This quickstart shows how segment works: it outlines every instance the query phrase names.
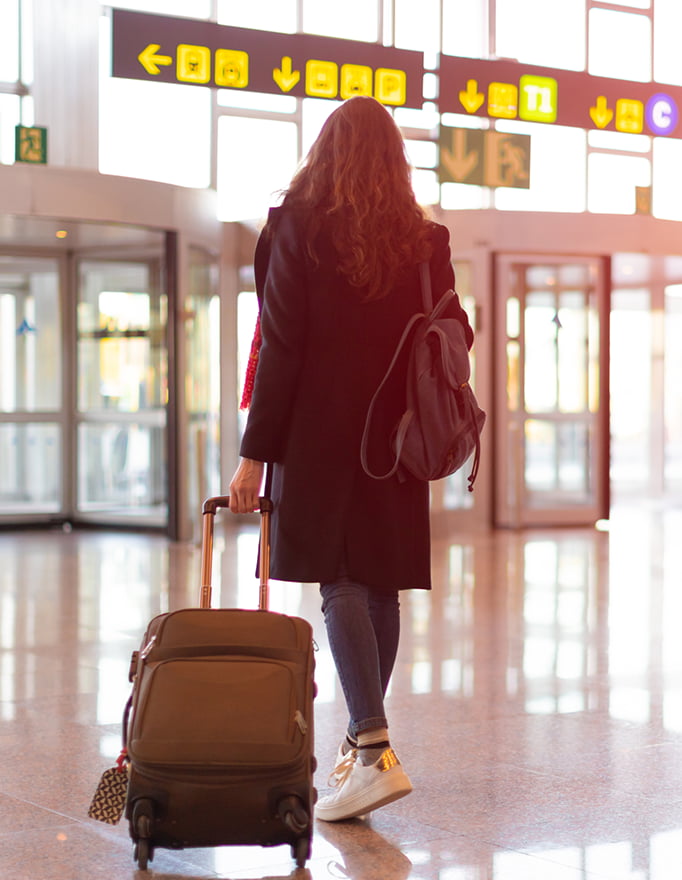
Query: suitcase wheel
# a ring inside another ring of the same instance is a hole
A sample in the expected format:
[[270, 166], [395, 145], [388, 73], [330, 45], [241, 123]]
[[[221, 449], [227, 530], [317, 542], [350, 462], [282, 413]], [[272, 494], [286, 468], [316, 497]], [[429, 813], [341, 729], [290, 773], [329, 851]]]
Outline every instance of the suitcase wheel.
[[134, 804], [131, 822], [133, 838], [135, 842], [134, 851], [134, 858], [140, 870], [145, 871], [148, 867], [148, 863], [153, 860], [154, 850], [151, 841], [153, 814], [153, 802], [148, 799], [139, 799]]
[[307, 860], [310, 858], [311, 852], [311, 843], [309, 837], [299, 838], [293, 846], [292, 844], [292, 855], [296, 862], [297, 868], [304, 868]]
[[141, 838], [134, 846], [134, 858], [137, 863], [140, 870], [145, 872], [148, 868], [148, 864], [152, 857], [152, 848], [148, 839]]
[[292, 795], [281, 800], [278, 804], [278, 812], [281, 819], [286, 826], [295, 834], [300, 834], [308, 830], [310, 825], [310, 817], [304, 805], [299, 797]]

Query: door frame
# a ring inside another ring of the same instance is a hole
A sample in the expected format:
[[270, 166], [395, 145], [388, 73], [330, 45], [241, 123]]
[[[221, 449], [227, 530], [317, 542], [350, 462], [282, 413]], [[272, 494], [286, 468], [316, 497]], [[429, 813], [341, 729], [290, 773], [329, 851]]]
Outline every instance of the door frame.
[[[608, 519], [610, 504], [610, 479], [609, 472], [610, 450], [609, 365], [610, 359], [609, 344], [611, 267], [610, 257], [587, 254], [553, 252], [505, 252], [492, 252], [494, 297], [495, 301], [493, 357], [494, 363], [494, 389], [495, 433], [494, 526], [517, 528], [544, 526], [592, 525], [599, 520]], [[599, 405], [594, 418], [596, 428], [594, 474], [594, 505], [567, 507], [554, 510], [528, 508], [523, 503], [525, 492], [523, 445], [519, 442], [516, 447], [515, 460], [516, 483], [515, 502], [510, 508], [504, 497], [512, 476], [509, 472], [509, 439], [507, 431], [506, 284], [503, 278], [504, 270], [516, 263], [529, 264], [583, 263], [596, 265], [598, 269], [596, 284], [596, 302], [599, 325], [599, 370], [598, 383]]]
[[[165, 259], [165, 244], [162, 240], [158, 249], [127, 247], [74, 249], [70, 254], [68, 305], [68, 318], [71, 323], [67, 359], [69, 363], [70, 395], [68, 414], [70, 455], [68, 465], [68, 518], [71, 522], [159, 529], [172, 531], [172, 512], [174, 507], [170, 474], [176, 472], [171, 441], [172, 412], [167, 401], [145, 412], [121, 412], [109, 413], [105, 411], [81, 412], [78, 408], [77, 384], [78, 380], [78, 342], [77, 309], [80, 300], [79, 279], [79, 267], [82, 262], [103, 263], [140, 263], [148, 267], [150, 292], [154, 289], [160, 297], [166, 296], [167, 321], [164, 334], [167, 366], [168, 401], [175, 399], [171, 366], [171, 342], [174, 332], [174, 301], [166, 284]], [[78, 430], [82, 424], [96, 425], [105, 422], [115, 422], [122, 426], [133, 425], [161, 429], [163, 434], [162, 444], [166, 461], [162, 474], [166, 487], [165, 513], [161, 519], [158, 515], [137, 514], [133, 511], [109, 510], [83, 511], [78, 509], [78, 463], [79, 459]]]
[[59, 406], [53, 410], [21, 410], [10, 412], [0, 412], [0, 424], [26, 425], [31, 424], [57, 424], [59, 429], [60, 447], [59, 459], [61, 468], [59, 510], [48, 510], [36, 512], [0, 512], [0, 526], [35, 522], [40, 523], [50, 522], [64, 518], [68, 488], [69, 471], [65, 469], [68, 456], [68, 438], [69, 422], [67, 406], [68, 400], [69, 367], [66, 355], [67, 343], [67, 298], [69, 267], [67, 255], [62, 251], [39, 247], [1, 245], [0, 250], [0, 257], [5, 257], [30, 260], [50, 260], [56, 264], [58, 290], [57, 295], [57, 306], [60, 317], [60, 360], [61, 374]]

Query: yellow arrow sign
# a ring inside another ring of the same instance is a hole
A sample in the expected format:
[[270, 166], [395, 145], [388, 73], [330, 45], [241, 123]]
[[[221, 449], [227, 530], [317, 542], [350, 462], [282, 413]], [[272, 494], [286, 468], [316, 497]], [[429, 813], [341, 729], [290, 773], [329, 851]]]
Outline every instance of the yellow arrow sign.
[[608, 103], [607, 98], [603, 96], [599, 96], [596, 100], [596, 106], [590, 108], [590, 115], [595, 125], [601, 129], [605, 128], [611, 121], [614, 115], [613, 111], [608, 108]]
[[281, 62], [281, 67], [273, 69], [273, 79], [283, 92], [288, 92], [300, 81], [300, 72], [293, 70], [291, 57], [283, 56]]
[[474, 113], [482, 106], [486, 96], [478, 91], [478, 81], [470, 78], [467, 82], [467, 90], [459, 92], [459, 101], [468, 113]]
[[138, 60], [147, 72], [152, 75], [158, 75], [160, 71], [158, 64], [166, 66], [172, 64], [173, 59], [169, 56], [156, 54], [160, 48], [160, 44], [149, 44], [138, 56]]

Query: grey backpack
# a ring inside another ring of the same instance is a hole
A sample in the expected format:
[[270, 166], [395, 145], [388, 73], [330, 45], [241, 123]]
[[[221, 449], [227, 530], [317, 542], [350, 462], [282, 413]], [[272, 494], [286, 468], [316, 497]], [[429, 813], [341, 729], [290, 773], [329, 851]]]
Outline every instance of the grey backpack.
[[[467, 488], [472, 492], [480, 461], [480, 434], [486, 418], [469, 384], [470, 364], [464, 326], [459, 320], [442, 316], [456, 293], [451, 290], [444, 294], [433, 309], [429, 265], [423, 262], [419, 268], [424, 312], [413, 315], [402, 334], [390, 364], [369, 405], [361, 445], [361, 461], [364, 472], [374, 479], [383, 480], [406, 471], [418, 479], [426, 481], [439, 479], [458, 471], [473, 453], [474, 458]], [[406, 392], [406, 409], [398, 420], [388, 441], [392, 449], [393, 465], [383, 474], [373, 472], [368, 463], [367, 451], [372, 429], [373, 413], [380, 394], [406, 345], [409, 345]]]

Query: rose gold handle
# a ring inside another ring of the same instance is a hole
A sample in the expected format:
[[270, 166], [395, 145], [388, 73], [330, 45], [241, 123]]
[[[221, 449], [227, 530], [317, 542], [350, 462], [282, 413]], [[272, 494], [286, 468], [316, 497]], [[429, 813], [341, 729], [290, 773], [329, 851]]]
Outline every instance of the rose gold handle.
[[[216, 496], [206, 500], [203, 506], [200, 608], [211, 608], [214, 522], [217, 510], [221, 508], [229, 508], [230, 496]], [[270, 517], [272, 510], [272, 500], [262, 497], [258, 500], [261, 519], [261, 533], [260, 538], [259, 561], [260, 586], [259, 591], [259, 610], [267, 610], [269, 606], [270, 533]]]

